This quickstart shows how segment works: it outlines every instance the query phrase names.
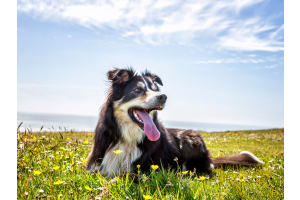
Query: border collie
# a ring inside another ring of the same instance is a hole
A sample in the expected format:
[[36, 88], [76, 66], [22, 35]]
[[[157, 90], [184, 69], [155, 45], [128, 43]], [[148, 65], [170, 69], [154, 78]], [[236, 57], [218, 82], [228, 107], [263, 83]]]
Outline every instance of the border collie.
[[[196, 167], [196, 172], [203, 172], [210, 173], [214, 167], [225, 165], [256, 166], [262, 162], [250, 152], [244, 151], [237, 155], [215, 158], [213, 159], [201, 136], [198, 132], [191, 130], [165, 128], [159, 121], [157, 117], [158, 110], [163, 110], [167, 100], [167, 96], [160, 91], [158, 85], [163, 86], [162, 80], [156, 75], [147, 71], [138, 76], [132, 68], [126, 69], [116, 69], [108, 72], [107, 77], [111, 84], [108, 93], [107, 99], [102, 108], [100, 115], [99, 121], [95, 130], [94, 141], [91, 151], [88, 157], [87, 170], [94, 172], [98, 171], [105, 176], [112, 177], [119, 171], [126, 172], [129, 166], [131, 172], [135, 172], [139, 164], [142, 171], [150, 170], [150, 165], [158, 165], [165, 168], [170, 168], [177, 169], [178, 164], [182, 170], [192, 170]], [[113, 152], [119, 150], [124, 151], [118, 155]]]

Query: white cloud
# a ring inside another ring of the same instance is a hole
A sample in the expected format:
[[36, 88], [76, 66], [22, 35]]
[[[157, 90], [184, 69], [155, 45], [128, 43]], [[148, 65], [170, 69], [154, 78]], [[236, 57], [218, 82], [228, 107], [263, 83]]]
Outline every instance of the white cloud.
[[[257, 18], [255, 19], [251, 19], [247, 21], [236, 24], [236, 26], [230, 29], [228, 34], [224, 36], [220, 37], [220, 45], [225, 48], [234, 50], [253, 51], [257, 50], [260, 51], [272, 51], [270, 52], [280, 51], [284, 50], [283, 45], [283, 41], [279, 41], [275, 39], [275, 35], [276, 35], [283, 29], [282, 27], [275, 29], [278, 27], [259, 21], [262, 19]], [[259, 35], [264, 33], [268, 36], [263, 37], [259, 37]], [[267, 34], [268, 31], [276, 31], [271, 33]]]
[[[130, 38], [138, 43], [148, 43], [154, 45], [176, 44], [187, 45], [195, 45], [195, 39], [200, 38], [208, 38], [213, 40], [214, 46], [234, 50], [241, 50], [252, 51], [256, 50], [267, 51], [279, 51], [283, 50], [283, 42], [280, 42], [281, 34], [284, 26], [277, 27], [268, 22], [263, 18], [250, 16], [246, 19], [240, 19], [239, 14], [243, 10], [261, 2], [263, 0], [244, 0], [202, 1], [193, 1], [165, 0], [161, 1], [153, 0], [132, 1], [128, 0], [103, 1], [63, 0], [65, 1], [45, 0], [41, 1], [35, 0], [18, 0], [18, 13], [26, 13], [42, 20], [65, 21], [81, 25], [87, 28], [96, 29], [104, 29], [108, 27], [119, 31], [122, 36]], [[265, 31], [271, 31], [266, 38], [258, 36]]]
[[230, 58], [228, 59], [219, 59], [215, 60], [199, 61], [193, 62], [191, 63], [198, 64], [217, 64], [232, 63], [230, 64], [235, 63], [262, 63], [267, 62], [270, 60], [260, 59], [250, 59], [236, 58], [232, 59], [234, 58]]
[[277, 65], [272, 65], [270, 66], [265, 66], [265, 68], [269, 69], [277, 67], [275, 66]]
[[100, 87], [96, 87], [82, 86], [78, 86], [62, 85], [58, 85], [42, 84], [18, 84], [17, 87], [21, 89], [27, 89], [31, 88], [29, 89], [36, 88], [52, 88], [69, 89], [74, 89], [91, 90], [99, 90], [104, 88]]

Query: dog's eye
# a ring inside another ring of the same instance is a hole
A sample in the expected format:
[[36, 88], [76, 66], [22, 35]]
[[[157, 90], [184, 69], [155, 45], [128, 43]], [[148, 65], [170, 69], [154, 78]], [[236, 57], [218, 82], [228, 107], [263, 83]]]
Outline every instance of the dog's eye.
[[138, 93], [142, 92], [141, 91], [141, 89], [140, 88], [136, 88], [134, 91]]

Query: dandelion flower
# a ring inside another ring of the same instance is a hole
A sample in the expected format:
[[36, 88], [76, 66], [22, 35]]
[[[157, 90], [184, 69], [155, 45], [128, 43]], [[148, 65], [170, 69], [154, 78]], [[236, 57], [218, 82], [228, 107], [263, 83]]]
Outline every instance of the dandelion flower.
[[85, 140], [84, 144], [88, 144], [90, 142], [86, 141]]
[[83, 159], [82, 162], [84, 163], [88, 161], [88, 159]]
[[90, 191], [91, 190], [93, 189], [88, 186], [85, 186], [85, 189]]
[[182, 172], [182, 174], [186, 174], [185, 175], [190, 171], [186, 171]]
[[245, 181], [245, 179], [241, 179], [238, 181], [243, 182]]
[[142, 196], [146, 199], [144, 200], [152, 199], [152, 197], [148, 195], [144, 195]]
[[140, 165], [137, 165], [137, 168], [140, 168]]
[[199, 180], [203, 180], [202, 181], [206, 179], [206, 178], [207, 177], [203, 176], [198, 177], [201, 179]]
[[152, 169], [155, 170], [159, 168], [159, 166], [157, 165], [151, 165]]
[[54, 185], [59, 185], [65, 182], [60, 180], [59, 180], [55, 182], [54, 181]]
[[67, 140], [70, 140], [70, 138], [67, 138]]
[[123, 152], [122, 150], [115, 150], [117, 151], [112, 151], [117, 155]]
[[58, 166], [53, 167], [54, 170], [57, 170], [61, 167]]
[[39, 175], [43, 172], [39, 171], [35, 171], [34, 169], [33, 173], [36, 175]]

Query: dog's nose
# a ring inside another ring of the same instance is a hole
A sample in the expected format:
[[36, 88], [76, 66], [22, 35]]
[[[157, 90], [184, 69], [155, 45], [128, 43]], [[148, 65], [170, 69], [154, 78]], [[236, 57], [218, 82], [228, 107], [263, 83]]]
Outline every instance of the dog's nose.
[[165, 103], [167, 99], [167, 96], [164, 94], [157, 96], [158, 101], [161, 103]]

